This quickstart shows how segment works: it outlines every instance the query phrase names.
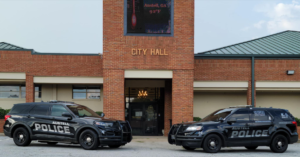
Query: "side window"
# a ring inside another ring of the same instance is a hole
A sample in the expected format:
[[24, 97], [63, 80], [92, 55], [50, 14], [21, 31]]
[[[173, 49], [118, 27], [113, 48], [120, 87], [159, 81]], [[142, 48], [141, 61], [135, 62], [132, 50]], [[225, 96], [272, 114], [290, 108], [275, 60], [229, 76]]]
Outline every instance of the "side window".
[[20, 105], [14, 105], [11, 111], [9, 112], [12, 114], [27, 114], [32, 107], [34, 105], [29, 105], [25, 104], [27, 105], [22, 104]]
[[253, 120], [256, 121], [269, 121], [273, 119], [271, 117], [266, 111], [262, 110], [253, 110], [255, 111], [251, 111], [251, 115]]
[[236, 118], [237, 122], [248, 121], [250, 120], [249, 115], [249, 114], [248, 110], [239, 110], [237, 111], [230, 116], [229, 120], [233, 119], [231, 118]]
[[51, 112], [51, 116], [54, 116], [61, 117], [64, 112], [70, 113], [66, 110], [66, 108], [60, 105], [53, 105], [52, 108]]
[[50, 105], [35, 105], [30, 112], [30, 114], [41, 115], [48, 115], [49, 109], [50, 109]]
[[279, 117], [283, 120], [287, 121], [291, 121], [295, 118], [286, 110], [277, 110], [272, 112], [276, 113], [274, 114]]

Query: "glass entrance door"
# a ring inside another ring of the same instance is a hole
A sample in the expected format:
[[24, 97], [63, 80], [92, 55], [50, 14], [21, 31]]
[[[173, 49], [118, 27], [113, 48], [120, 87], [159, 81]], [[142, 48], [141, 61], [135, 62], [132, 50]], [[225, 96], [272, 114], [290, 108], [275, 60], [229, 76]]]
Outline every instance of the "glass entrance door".
[[157, 107], [158, 105], [154, 103], [130, 103], [129, 106], [128, 120], [131, 125], [133, 131], [133, 135], [156, 135], [158, 134], [158, 130], [157, 111]]

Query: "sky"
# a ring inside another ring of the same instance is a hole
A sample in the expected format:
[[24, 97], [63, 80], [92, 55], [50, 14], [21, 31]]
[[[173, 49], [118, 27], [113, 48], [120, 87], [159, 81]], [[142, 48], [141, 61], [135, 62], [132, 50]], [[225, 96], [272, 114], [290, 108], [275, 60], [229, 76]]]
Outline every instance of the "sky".
[[[67, 53], [103, 53], [103, 0], [0, 0], [0, 42], [6, 42], [26, 48], [31, 48], [38, 52]], [[300, 31], [300, 0], [195, 0], [195, 53], [201, 52], [257, 38], [287, 30], [293, 30]]]

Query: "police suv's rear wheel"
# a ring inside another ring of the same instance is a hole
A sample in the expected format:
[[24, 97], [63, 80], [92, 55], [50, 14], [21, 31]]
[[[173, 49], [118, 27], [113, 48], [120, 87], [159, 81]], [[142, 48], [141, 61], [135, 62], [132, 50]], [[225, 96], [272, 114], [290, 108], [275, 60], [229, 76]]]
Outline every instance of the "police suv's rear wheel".
[[203, 145], [203, 149], [205, 152], [212, 153], [216, 153], [221, 149], [222, 143], [221, 139], [218, 135], [212, 134], [210, 135], [208, 135], [204, 140]]
[[249, 150], [254, 150], [259, 146], [245, 146], [245, 148], [247, 148]]
[[118, 148], [122, 145], [109, 145], [110, 148]]
[[31, 142], [30, 136], [27, 130], [28, 129], [22, 128], [24, 127], [21, 127], [17, 128], [14, 132], [13, 137], [14, 143], [18, 146], [28, 146]]
[[195, 150], [197, 148], [186, 147], [188, 146], [183, 146], [184, 149], [189, 150]]
[[271, 150], [276, 153], [282, 153], [286, 151], [288, 147], [288, 141], [286, 137], [280, 134], [278, 135], [276, 135], [273, 139], [270, 146]]
[[55, 145], [59, 142], [47, 142], [48, 145]]
[[93, 131], [89, 129], [88, 129], [84, 131], [80, 134], [79, 141], [79, 142], [81, 146], [82, 147], [87, 150], [92, 150], [96, 149], [99, 145], [98, 137], [96, 133]]

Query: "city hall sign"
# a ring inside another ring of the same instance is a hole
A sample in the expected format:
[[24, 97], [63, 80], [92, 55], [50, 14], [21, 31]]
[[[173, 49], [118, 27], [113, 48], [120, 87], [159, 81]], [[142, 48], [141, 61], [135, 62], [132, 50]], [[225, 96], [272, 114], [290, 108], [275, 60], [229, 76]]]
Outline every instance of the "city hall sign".
[[134, 56], [141, 55], [145, 55], [143, 56], [150, 55], [164, 56], [168, 55], [168, 54], [165, 49], [146, 49], [136, 48], [132, 48], [131, 50], [131, 54]]

